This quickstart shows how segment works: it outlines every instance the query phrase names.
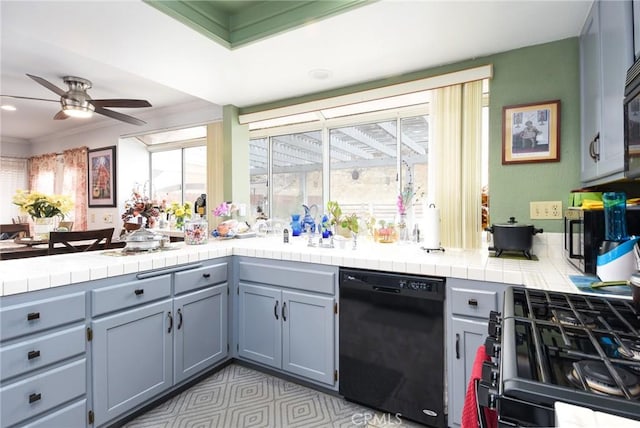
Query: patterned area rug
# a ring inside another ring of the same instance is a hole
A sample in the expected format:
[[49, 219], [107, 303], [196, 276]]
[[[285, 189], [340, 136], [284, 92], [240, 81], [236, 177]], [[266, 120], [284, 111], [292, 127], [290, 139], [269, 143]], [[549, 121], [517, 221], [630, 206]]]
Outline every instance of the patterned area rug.
[[235, 364], [231, 364], [194, 386], [126, 424], [125, 428], [238, 428], [242, 427], [289, 428], [389, 427], [422, 427], [416, 424], [395, 418], [349, 402], [341, 398], [327, 394]]

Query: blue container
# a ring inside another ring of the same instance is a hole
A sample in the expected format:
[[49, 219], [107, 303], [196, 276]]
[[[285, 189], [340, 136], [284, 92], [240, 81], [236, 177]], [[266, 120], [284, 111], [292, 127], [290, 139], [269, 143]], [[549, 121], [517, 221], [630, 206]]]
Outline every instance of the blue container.
[[605, 240], [610, 241], [624, 241], [628, 239], [626, 223], [626, 194], [623, 192], [605, 192], [603, 195], [603, 202], [605, 218]]
[[291, 224], [291, 228], [292, 236], [298, 236], [300, 235], [302, 230], [302, 226], [300, 222], [300, 215], [298, 214], [293, 214], [294, 215], [291, 215], [292, 219]]

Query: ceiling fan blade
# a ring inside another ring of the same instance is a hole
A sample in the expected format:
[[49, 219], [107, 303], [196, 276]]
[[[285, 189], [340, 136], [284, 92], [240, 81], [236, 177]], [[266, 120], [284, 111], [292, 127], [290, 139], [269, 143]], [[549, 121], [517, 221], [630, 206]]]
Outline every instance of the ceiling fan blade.
[[143, 121], [134, 117], [100, 107], [96, 106], [95, 108], [95, 112], [115, 119], [132, 124], [137, 125], [143, 125], [147, 123]]
[[64, 120], [68, 118], [68, 117], [64, 112], [63, 110], [60, 110], [54, 117], [53, 119], [56, 120]]
[[18, 99], [34, 100], [47, 101], [60, 103], [60, 100], [55, 100], [39, 98], [30, 97], [20, 96], [8, 95], [4, 95], [0, 94], [0, 97], [4, 97]]
[[153, 106], [146, 100], [130, 99], [103, 99], [95, 100], [97, 99], [92, 99], [88, 101], [96, 107], [109, 107], [132, 108], [136, 108], [149, 107]]
[[61, 96], [65, 95], [67, 91], [65, 91], [51, 83], [43, 78], [36, 76], [28, 74], [26, 74], [26, 75], [45, 87], [57, 94]]

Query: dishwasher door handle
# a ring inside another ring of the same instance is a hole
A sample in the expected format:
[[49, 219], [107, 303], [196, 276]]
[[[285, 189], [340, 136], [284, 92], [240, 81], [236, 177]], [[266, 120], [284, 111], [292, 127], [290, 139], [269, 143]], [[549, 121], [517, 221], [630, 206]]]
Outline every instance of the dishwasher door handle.
[[392, 293], [396, 293], [394, 294], [400, 293], [400, 289], [384, 287], [381, 287], [373, 286], [373, 290], [379, 292]]

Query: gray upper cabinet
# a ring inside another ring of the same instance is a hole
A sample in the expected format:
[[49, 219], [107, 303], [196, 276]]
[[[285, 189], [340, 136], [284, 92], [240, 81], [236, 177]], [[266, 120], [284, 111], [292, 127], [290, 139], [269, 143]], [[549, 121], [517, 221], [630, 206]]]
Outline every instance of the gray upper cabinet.
[[586, 184], [594, 184], [623, 177], [624, 170], [624, 155], [623, 104], [626, 72], [633, 62], [633, 14], [630, 0], [621, 1], [595, 1], [587, 18], [580, 37], [581, 109], [581, 150], [582, 154], [581, 179]]

